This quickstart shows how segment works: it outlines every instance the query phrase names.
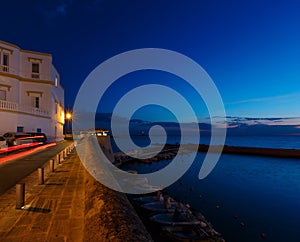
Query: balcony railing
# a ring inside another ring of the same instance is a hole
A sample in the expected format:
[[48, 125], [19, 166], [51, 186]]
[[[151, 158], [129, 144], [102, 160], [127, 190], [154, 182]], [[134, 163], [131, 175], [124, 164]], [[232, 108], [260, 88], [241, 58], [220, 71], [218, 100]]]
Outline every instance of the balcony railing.
[[19, 106], [18, 103], [14, 102], [4, 101], [6, 100], [0, 100], [0, 110], [3, 110], [12, 111], [26, 113], [34, 115], [44, 116], [45, 117], [49, 117], [49, 112], [45, 110], [38, 108], [26, 106]]
[[45, 110], [38, 108], [27, 106], [21, 106], [19, 110], [19, 111], [31, 114], [43, 116], [47, 116], [47, 117], [49, 116], [49, 112]]
[[17, 111], [18, 111], [18, 103], [6, 101], [4, 100], [0, 100], [0, 109], [2, 110]]
[[9, 66], [3, 65], [1, 65], [1, 68], [0, 68], [2, 72], [9, 72]]
[[25, 78], [27, 78], [37, 80], [49, 80], [50, 78], [50, 76], [45, 73], [40, 73], [28, 72], [22, 71], [15, 69], [10, 66], [2, 65], [0, 65], [0, 73], [7, 73], [19, 76]]
[[31, 76], [31, 78], [35, 79], [39, 79], [40, 77], [41, 76], [37, 73], [32, 73]]
[[4, 73], [8, 73], [17, 75], [18, 74], [16, 70], [15, 69], [10, 67], [11, 66], [4, 65], [0, 65], [0, 72]]

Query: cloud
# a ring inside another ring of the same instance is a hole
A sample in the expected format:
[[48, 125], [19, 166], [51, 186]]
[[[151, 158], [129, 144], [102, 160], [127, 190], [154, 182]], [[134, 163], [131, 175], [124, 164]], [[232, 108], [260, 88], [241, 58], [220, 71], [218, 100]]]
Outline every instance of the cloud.
[[298, 93], [284, 94], [286, 95], [280, 95], [268, 97], [264, 97], [248, 99], [240, 100], [233, 102], [229, 102], [225, 104], [229, 105], [235, 104], [252, 103], [260, 102], [275, 101], [282, 101], [289, 100], [293, 98], [295, 98], [299, 99], [300, 95], [300, 92], [296, 92]]
[[287, 117], [281, 118], [283, 117], [273, 118], [261, 118], [241, 117], [236, 117], [228, 116], [230, 117], [226, 117], [228, 125], [230, 126], [237, 125], [257, 125], [259, 124], [272, 126], [277, 125], [275, 126], [286, 125], [291, 125], [296, 126], [300, 125], [300, 117]]
[[[202, 120], [203, 122], [198, 123], [199, 128], [201, 131], [201, 135], [210, 134], [211, 130], [211, 125], [218, 129], [226, 128], [228, 135], [300, 135], [299, 131], [300, 127], [300, 117], [293, 117], [281, 118], [283, 117], [267, 118], [239, 117], [232, 116], [226, 116], [226, 124], [219, 122], [215, 122], [211, 124], [210, 120], [206, 119]], [[135, 134], [147, 133], [149, 129], [155, 125], [159, 125], [163, 127], [169, 135], [180, 135], [180, 128], [177, 122], [152, 122], [138, 119], [130, 120], [130, 133]], [[96, 126], [103, 128], [111, 129], [110, 125], [111, 119], [111, 113], [97, 113], [96, 116]], [[184, 132], [196, 132], [193, 128], [190, 123], [184, 123], [182, 127], [183, 127]], [[119, 117], [118, 119], [121, 125], [127, 122], [126, 118]]]
[[72, 0], [56, 0], [54, 1], [41, 1], [37, 8], [39, 14], [43, 17], [47, 19], [51, 19], [56, 18], [60, 16], [66, 16], [70, 7], [72, 6]]

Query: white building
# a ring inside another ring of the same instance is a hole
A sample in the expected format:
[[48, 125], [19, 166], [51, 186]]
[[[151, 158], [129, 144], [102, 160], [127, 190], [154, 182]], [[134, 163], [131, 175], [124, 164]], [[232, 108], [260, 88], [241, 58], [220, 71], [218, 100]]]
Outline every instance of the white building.
[[7, 132], [42, 132], [46, 134], [49, 140], [63, 140], [64, 110], [64, 90], [60, 83], [60, 79], [59, 74], [52, 63], [52, 58], [51, 54], [22, 50], [17, 46], [0, 40], [0, 134]]

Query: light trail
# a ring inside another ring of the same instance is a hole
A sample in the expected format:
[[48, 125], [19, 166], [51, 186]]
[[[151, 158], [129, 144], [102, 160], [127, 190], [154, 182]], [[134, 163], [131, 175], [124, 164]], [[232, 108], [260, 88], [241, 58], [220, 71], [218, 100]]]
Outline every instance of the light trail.
[[[56, 142], [53, 142], [48, 144], [36, 147], [29, 150], [24, 151], [19, 153], [6, 156], [7, 157], [0, 158], [0, 164], [2, 164], [8, 161], [19, 158], [26, 156], [34, 152], [51, 147], [56, 145]], [[20, 145], [24, 147], [22, 148], [28, 148], [33, 146], [26, 146]], [[35, 145], [40, 144], [37, 142], [35, 142]], [[7, 149], [12, 148], [14, 147], [8, 147], [10, 148], [5, 148]], [[20, 149], [22, 149], [19, 146], [17, 147]], [[19, 150], [17, 149], [12, 149], [15, 150]], [[27, 145], [29, 144], [25, 144], [23, 145]], [[29, 143], [32, 144], [34, 143]], [[2, 153], [2, 150], [1, 151]]]

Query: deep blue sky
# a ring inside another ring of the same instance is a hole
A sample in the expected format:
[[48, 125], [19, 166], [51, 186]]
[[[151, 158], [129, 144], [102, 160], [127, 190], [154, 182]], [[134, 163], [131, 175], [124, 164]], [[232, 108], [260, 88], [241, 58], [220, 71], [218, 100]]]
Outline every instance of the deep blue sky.
[[[263, 1], [259, 0], [231, 1], [197, 0], [193, 1], [123, 0], [101, 0], [85, 1], [67, 0], [39, 1], [35, 0], [23, 1], [1, 1], [1, 23], [0, 39], [17, 45], [24, 49], [52, 53], [54, 63], [60, 73], [65, 92], [66, 107], [71, 107], [81, 84], [89, 73], [103, 61], [117, 54], [131, 49], [151, 47], [164, 48], [177, 51], [197, 61], [209, 74], [219, 89], [223, 99], [228, 116], [241, 117], [300, 117], [300, 1]], [[120, 95], [129, 86], [120, 84], [115, 96]], [[110, 111], [110, 103], [104, 100], [104, 111]]]

